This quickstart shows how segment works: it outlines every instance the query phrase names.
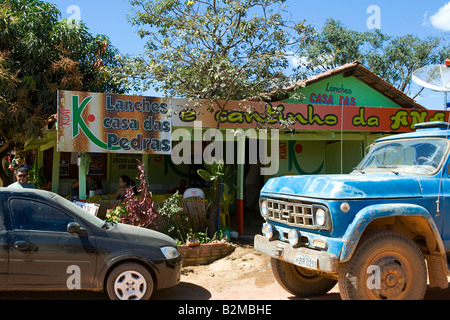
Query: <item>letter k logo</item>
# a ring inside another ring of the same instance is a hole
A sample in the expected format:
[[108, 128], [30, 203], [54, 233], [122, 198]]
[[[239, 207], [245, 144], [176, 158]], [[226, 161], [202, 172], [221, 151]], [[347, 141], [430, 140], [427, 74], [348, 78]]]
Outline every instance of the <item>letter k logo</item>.
[[79, 97], [76, 95], [72, 95], [72, 110], [73, 118], [72, 116], [73, 121], [72, 138], [78, 136], [80, 128], [89, 140], [99, 147], [105, 150], [114, 151], [121, 150], [121, 147], [116, 147], [108, 148], [107, 144], [96, 137], [91, 131], [84, 120], [82, 114], [84, 110], [93, 97], [88, 97], [83, 100], [80, 105], [79, 101]]

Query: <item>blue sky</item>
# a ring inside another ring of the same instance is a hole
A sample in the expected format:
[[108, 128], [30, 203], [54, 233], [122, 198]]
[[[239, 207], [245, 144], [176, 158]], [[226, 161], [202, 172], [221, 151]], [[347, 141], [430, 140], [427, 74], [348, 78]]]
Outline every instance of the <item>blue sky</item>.
[[[422, 37], [432, 35], [436, 36], [450, 31], [450, 1], [429, 0], [425, 1], [397, 0], [328, 0], [324, 1], [316, 0], [287, 0], [286, 3], [294, 21], [306, 20], [307, 24], [312, 24], [318, 28], [322, 26], [326, 19], [331, 18], [339, 20], [348, 27], [360, 31], [366, 31], [373, 26], [378, 27], [386, 34], [398, 36], [406, 34], [412, 34]], [[81, 19], [87, 26], [92, 34], [106, 34], [111, 40], [114, 46], [119, 49], [121, 53], [138, 54], [143, 53], [145, 42], [136, 33], [136, 28], [127, 21], [127, 17], [130, 13], [131, 6], [127, 0], [50, 0], [61, 12], [62, 18]], [[443, 93], [437, 93], [426, 89], [417, 101], [430, 109], [443, 109]]]

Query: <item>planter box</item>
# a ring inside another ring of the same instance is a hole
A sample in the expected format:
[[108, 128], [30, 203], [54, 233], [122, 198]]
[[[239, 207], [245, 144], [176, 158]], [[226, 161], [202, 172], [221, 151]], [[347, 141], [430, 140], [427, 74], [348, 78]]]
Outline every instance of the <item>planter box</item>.
[[183, 258], [183, 266], [191, 266], [208, 264], [219, 259], [224, 257], [234, 251], [234, 246], [229, 243], [212, 243], [208, 244], [202, 244], [195, 246], [179, 245], [178, 249]]

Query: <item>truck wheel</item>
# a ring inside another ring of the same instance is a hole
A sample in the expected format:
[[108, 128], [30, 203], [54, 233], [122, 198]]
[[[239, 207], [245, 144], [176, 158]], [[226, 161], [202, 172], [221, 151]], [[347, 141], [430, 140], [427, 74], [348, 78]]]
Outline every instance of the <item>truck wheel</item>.
[[317, 296], [323, 296], [336, 285], [337, 281], [321, 275], [315, 271], [299, 267], [295, 265], [273, 258], [271, 258], [271, 265], [273, 273], [278, 283], [287, 291], [297, 297], [303, 298]]
[[391, 231], [382, 231], [373, 233], [362, 239], [361, 244], [357, 247], [351, 260], [339, 266], [339, 290], [342, 299], [349, 300], [421, 300], [424, 296], [427, 284], [427, 274], [424, 256], [416, 244], [409, 238], [399, 233]]

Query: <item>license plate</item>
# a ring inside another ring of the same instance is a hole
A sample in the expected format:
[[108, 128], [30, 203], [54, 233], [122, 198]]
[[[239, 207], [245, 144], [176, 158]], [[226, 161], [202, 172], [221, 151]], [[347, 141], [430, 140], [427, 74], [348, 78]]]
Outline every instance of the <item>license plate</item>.
[[317, 269], [317, 262], [318, 262], [317, 258], [312, 257], [301, 254], [299, 254], [296, 256], [296, 260], [295, 260], [297, 265], [311, 269]]

